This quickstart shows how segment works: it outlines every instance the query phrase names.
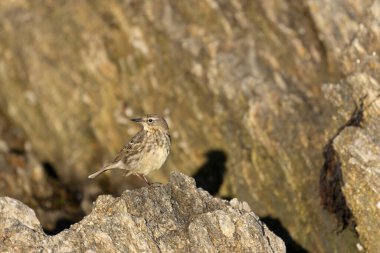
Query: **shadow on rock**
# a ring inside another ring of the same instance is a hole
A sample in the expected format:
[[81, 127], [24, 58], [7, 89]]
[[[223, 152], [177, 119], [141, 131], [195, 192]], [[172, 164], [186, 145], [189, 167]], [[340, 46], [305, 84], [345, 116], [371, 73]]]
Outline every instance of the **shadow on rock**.
[[211, 150], [206, 153], [207, 160], [198, 170], [193, 176], [196, 182], [197, 187], [200, 187], [206, 190], [211, 194], [214, 195], [218, 193], [219, 189], [223, 182], [224, 176], [226, 169], [227, 156], [225, 152], [221, 150]]
[[307, 253], [309, 252], [305, 249], [292, 238], [289, 233], [287, 229], [281, 224], [280, 220], [273, 218], [269, 216], [264, 216], [266, 217], [260, 217], [260, 220], [266, 224], [268, 228], [272, 231], [278, 236], [285, 242], [287, 252], [290, 253]]
[[48, 235], [55, 235], [66, 229], [70, 228], [71, 225], [75, 224], [75, 223], [80, 221], [82, 219], [76, 219], [62, 218], [58, 220], [57, 220], [54, 228], [50, 229], [48, 229], [44, 228], [44, 232]]

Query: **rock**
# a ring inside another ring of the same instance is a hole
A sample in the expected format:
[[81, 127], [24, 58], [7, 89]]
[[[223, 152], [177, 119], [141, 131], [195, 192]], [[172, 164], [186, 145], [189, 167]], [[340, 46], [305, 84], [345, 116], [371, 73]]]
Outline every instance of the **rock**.
[[[377, 252], [380, 248], [380, 241], [377, 239], [380, 238], [380, 207], [379, 203], [380, 199], [379, 191], [380, 187], [380, 175], [379, 171], [380, 157], [380, 148], [378, 144], [380, 141], [380, 131], [377, 129], [356, 128], [350, 127], [341, 133], [334, 143], [335, 148], [338, 150], [339, 156], [342, 162], [342, 170], [344, 186], [343, 191], [348, 205], [354, 216], [356, 224], [356, 229], [360, 237], [362, 243], [368, 252]], [[379, 119], [377, 124], [380, 124]], [[372, 135], [375, 131], [377, 133]]]
[[254, 213], [238, 207], [244, 205], [235, 200], [233, 206], [227, 201], [214, 198], [202, 189], [197, 189], [193, 179], [175, 171], [171, 175], [169, 184], [164, 185], [156, 184], [152, 186], [124, 192], [120, 197], [114, 198], [108, 195], [100, 196], [95, 203], [93, 211], [80, 222], [54, 236], [48, 236], [44, 233], [40, 224], [32, 210], [17, 200], [6, 197], [0, 198], [0, 251], [5, 252], [79, 252], [226, 252], [285, 252], [285, 246], [282, 240], [272, 233], [259, 219]]
[[[355, 234], [347, 230], [337, 236], [334, 232], [336, 225], [335, 218], [320, 206], [319, 180], [324, 161], [322, 151], [337, 131], [349, 118], [360, 98], [368, 94], [371, 100], [379, 89], [380, 68], [378, 55], [380, 51], [379, 1], [322, 0], [292, 1], [283, 0], [261, 1], [212, 1], [200, 0], [184, 1], [168, 0], [146, 1], [40, 1], [37, 5], [21, 0], [0, 2], [0, 108], [10, 121], [22, 129], [40, 161], [52, 164], [64, 184], [88, 193], [87, 175], [98, 169], [113, 156], [137, 129], [130, 125], [125, 126], [126, 118], [152, 112], [164, 114], [168, 119], [173, 138], [173, 151], [165, 168], [150, 176], [157, 180], [167, 180], [170, 170], [178, 167], [188, 174], [208, 175], [197, 170], [211, 163], [203, 156], [216, 149], [221, 150], [226, 158], [225, 171], [216, 194], [244, 199], [259, 216], [278, 218], [294, 240], [307, 250], [314, 252], [355, 252], [358, 241]], [[117, 173], [107, 174], [96, 182], [114, 192], [127, 184]], [[379, 114], [373, 105], [364, 115], [369, 130], [376, 127], [370, 119]], [[355, 196], [345, 196], [348, 207]], [[351, 210], [356, 218], [364, 212], [356, 213]], [[343, 189], [343, 194], [350, 194], [348, 190]], [[372, 130], [367, 133], [374, 136]]]
[[[30, 144], [26, 141], [22, 131], [13, 125], [0, 113], [0, 196], [6, 196], [18, 199], [33, 209], [45, 230], [50, 233], [54, 233], [64, 225], [61, 221], [72, 222], [77, 221], [83, 217], [84, 213], [80, 204], [92, 203], [88, 198], [87, 202], [82, 201], [82, 195], [74, 191], [70, 186], [63, 184], [53, 169], [49, 164], [41, 164], [34, 154]], [[1, 144], [5, 147], [1, 150]]]
[[380, 25], [376, 18], [380, 15], [380, 1], [375, 1], [365, 7], [365, 17], [355, 31], [345, 49], [341, 54], [340, 60], [344, 77], [338, 83], [324, 84], [324, 92], [326, 97], [333, 104], [336, 109], [338, 121], [344, 119], [345, 123], [341, 121], [338, 133], [333, 140], [333, 146], [339, 160], [342, 190], [347, 206], [352, 214], [360, 240], [356, 247], [360, 250], [364, 248], [368, 252], [378, 252], [380, 247], [380, 229], [380, 211], [379, 207], [380, 193], [380, 176], [378, 166], [380, 159], [379, 153], [380, 149], [380, 131], [379, 127], [380, 101], [379, 83], [380, 77], [379, 44], [377, 43], [380, 39]]

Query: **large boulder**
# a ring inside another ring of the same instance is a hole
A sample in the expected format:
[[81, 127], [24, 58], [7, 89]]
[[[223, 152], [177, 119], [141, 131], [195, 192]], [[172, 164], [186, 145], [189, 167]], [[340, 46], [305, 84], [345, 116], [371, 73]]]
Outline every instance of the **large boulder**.
[[41, 226], [34, 213], [31, 209], [15, 199], [4, 197], [0, 198], [0, 251], [5, 252], [171, 252], [239, 252], [286, 253], [285, 246], [282, 240], [271, 232], [250, 209], [246, 202], [239, 202], [236, 198], [229, 202], [220, 199], [214, 198], [202, 189], [197, 189], [193, 179], [179, 173], [173, 173], [168, 185], [155, 185], [131, 191], [125, 191], [120, 197], [114, 198], [109, 195], [100, 196], [95, 203], [93, 211], [80, 222], [54, 236], [47, 236], [43, 231]]
[[[166, 166], [151, 177], [161, 182], [168, 177], [169, 171], [177, 167], [190, 174], [203, 175], [197, 170], [215, 162], [205, 161], [212, 150], [218, 149], [226, 164], [209, 168], [226, 168], [216, 193], [223, 196], [235, 196], [247, 201], [258, 215], [280, 220], [291, 236], [305, 249], [315, 252], [353, 252], [358, 242], [355, 234], [346, 230], [337, 236], [335, 218], [323, 209], [320, 203], [320, 193], [324, 208], [330, 211], [345, 210], [343, 219], [340, 211], [335, 213], [339, 223], [356, 218], [361, 239], [371, 237], [360, 224], [369, 224], [368, 232], [379, 227], [355, 205], [355, 198], [349, 186], [356, 183], [345, 160], [338, 163], [336, 174], [344, 173], [340, 180], [329, 180], [322, 168], [330, 168], [322, 154], [326, 146], [336, 149], [334, 154], [344, 153], [340, 159], [349, 159], [352, 152], [338, 145], [337, 133], [350, 119], [360, 99], [367, 95], [365, 105], [374, 99], [379, 88], [379, 55], [380, 36], [378, 18], [380, 14], [379, 1], [322, 0], [292, 1], [279, 0], [265, 1], [178, 1], [174, 0], [136, 1], [113, 0], [109, 1], [41, 1], [37, 3], [24, 0], [0, 2], [0, 109], [13, 124], [22, 128], [40, 163], [51, 164], [62, 181], [79, 192], [88, 190], [87, 175], [96, 170], [109, 160], [137, 129], [129, 124], [125, 133], [126, 117], [150, 113], [162, 113], [168, 119], [173, 139], [172, 153]], [[369, 136], [376, 135], [374, 118], [379, 114], [376, 101], [364, 113], [362, 125], [368, 130], [360, 133]], [[97, 180], [104, 189], [115, 192], [126, 181], [117, 174]], [[367, 177], [362, 177], [359, 185], [372, 185]], [[367, 244], [374, 240], [364, 239], [364, 246], [369, 249], [375, 248]], [[352, 180], [342, 190], [344, 178]], [[354, 147], [366, 150], [366, 145]], [[334, 193], [339, 196], [337, 205]], [[331, 200], [336, 202], [324, 205]]]

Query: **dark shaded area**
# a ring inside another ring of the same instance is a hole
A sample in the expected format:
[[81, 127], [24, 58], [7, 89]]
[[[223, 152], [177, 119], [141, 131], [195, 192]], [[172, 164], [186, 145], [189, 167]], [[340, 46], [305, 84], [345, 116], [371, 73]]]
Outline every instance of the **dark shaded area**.
[[55, 189], [54, 193], [50, 196], [46, 198], [40, 198], [36, 195], [35, 198], [38, 202], [40, 207], [45, 211], [45, 215], [51, 215], [56, 218], [43, 226], [45, 233], [49, 235], [55, 235], [63, 230], [68, 228], [73, 224], [79, 221], [83, 218], [85, 214], [80, 205], [83, 198], [83, 192], [72, 187], [72, 185], [68, 185], [62, 182], [56, 171], [56, 169], [50, 162], [44, 161], [42, 164], [44, 170], [48, 176], [49, 186]]
[[55, 192], [55, 194], [47, 199], [39, 199], [39, 205], [44, 211], [46, 215], [51, 215], [51, 217], [55, 217], [53, 221], [44, 225], [43, 228], [44, 232], [49, 235], [53, 235], [57, 234], [63, 230], [68, 228], [72, 225], [80, 221], [85, 215], [85, 214], [80, 205], [83, 196], [82, 192], [76, 191], [71, 190], [69, 187], [64, 185], [57, 181], [53, 187], [60, 187], [60, 191]]
[[266, 224], [268, 228], [283, 240], [286, 246], [286, 252], [291, 253], [307, 253], [309, 252], [305, 249], [292, 238], [287, 230], [278, 219], [270, 217], [271, 216], [266, 216], [264, 217], [260, 217], [260, 220]]
[[11, 147], [9, 150], [9, 152], [13, 154], [22, 156], [25, 155], [26, 151], [25, 153], [25, 149], [21, 148]]
[[344, 124], [338, 130], [325, 146], [323, 150], [324, 163], [321, 170], [319, 184], [319, 191], [321, 200], [321, 204], [324, 209], [333, 214], [334, 214], [337, 220], [337, 231], [338, 233], [342, 232], [345, 228], [349, 227], [353, 229], [356, 225], [353, 215], [350, 209], [348, 208], [345, 197], [342, 191], [342, 186], [344, 185], [341, 167], [341, 163], [338, 155], [333, 146], [333, 143], [336, 137], [347, 127], [360, 127], [363, 120], [363, 112], [380, 96], [377, 96], [375, 100], [370, 102], [365, 108], [364, 105], [364, 101], [367, 96], [365, 96], [360, 99], [359, 105], [356, 105], [354, 110], [349, 120]]
[[55, 179], [59, 179], [59, 177], [55, 169], [51, 163], [45, 161], [45, 162], [42, 163], [42, 165], [44, 169], [48, 176]]
[[320, 180], [319, 184], [321, 203], [322, 207], [329, 212], [335, 215], [337, 222], [337, 232], [339, 233], [349, 226], [355, 226], [352, 213], [350, 209], [348, 208], [345, 197], [342, 191], [342, 188], [344, 184], [342, 174], [341, 167], [341, 163], [338, 155], [336, 151], [334, 150], [332, 142], [329, 142], [324, 148], [323, 155], [325, 160], [320, 176]]
[[70, 226], [76, 223], [82, 219], [77, 219], [61, 218], [56, 221], [55, 226], [54, 228], [49, 230], [50, 229], [44, 229], [44, 232], [48, 235], [55, 235], [64, 230], [70, 228]]
[[224, 176], [226, 169], [227, 156], [225, 152], [221, 150], [211, 150], [206, 153], [207, 160], [198, 170], [193, 176], [196, 182], [197, 187], [200, 187], [206, 190], [211, 194], [214, 195], [219, 192], [219, 189], [223, 182]]

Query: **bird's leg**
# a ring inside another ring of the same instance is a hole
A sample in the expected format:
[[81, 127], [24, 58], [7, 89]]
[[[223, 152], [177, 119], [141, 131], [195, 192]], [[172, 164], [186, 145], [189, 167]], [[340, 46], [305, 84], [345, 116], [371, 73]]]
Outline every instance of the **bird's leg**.
[[151, 184], [144, 175], [140, 174], [136, 174], [137, 176], [144, 180], [147, 185], [150, 186]]
[[125, 171], [127, 172], [123, 175], [126, 177], [127, 177], [131, 174], [133, 174], [133, 172], [131, 171]]

